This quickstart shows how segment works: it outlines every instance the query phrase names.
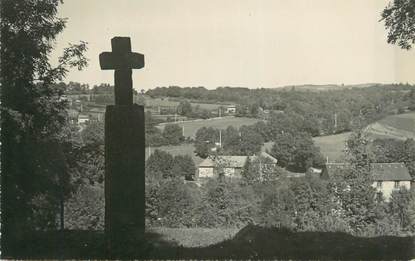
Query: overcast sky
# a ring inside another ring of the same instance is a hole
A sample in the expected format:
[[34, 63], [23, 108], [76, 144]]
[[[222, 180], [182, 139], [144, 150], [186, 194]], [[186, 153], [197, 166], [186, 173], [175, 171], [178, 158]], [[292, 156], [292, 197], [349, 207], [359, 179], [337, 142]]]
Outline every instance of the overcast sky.
[[51, 58], [57, 61], [57, 56], [69, 42], [75, 43], [82, 39], [90, 44], [87, 56], [90, 60], [89, 67], [83, 71], [71, 71], [66, 80], [90, 84], [109, 83], [113, 84], [113, 71], [100, 71], [98, 58], [99, 52], [111, 50], [110, 39], [115, 36], [131, 36], [133, 51], [145, 54], [145, 68], [133, 71], [134, 89], [145, 89], [170, 85], [189, 86], [204, 86], [208, 88], [215, 88], [219, 86], [242, 86], [251, 88], [306, 84], [336, 84], [408, 82], [415, 83], [415, 51], [404, 51], [386, 43], [386, 32], [383, 23], [379, 22], [381, 12], [388, 1], [377, 0], [201, 0], [67, 0], [60, 8], [59, 16], [69, 18], [67, 27], [57, 40], [56, 51]]

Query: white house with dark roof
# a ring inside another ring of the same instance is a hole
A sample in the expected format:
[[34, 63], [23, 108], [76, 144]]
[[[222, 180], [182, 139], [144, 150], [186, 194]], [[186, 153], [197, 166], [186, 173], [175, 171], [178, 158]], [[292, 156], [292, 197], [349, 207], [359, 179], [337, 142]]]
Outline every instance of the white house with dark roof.
[[218, 171], [220, 168], [224, 175], [231, 178], [241, 178], [241, 173], [246, 162], [249, 157], [252, 161], [258, 158], [263, 158], [264, 160], [263, 167], [275, 167], [278, 161], [272, 156], [265, 152], [261, 152], [259, 156], [217, 156], [214, 158], [210, 157], [201, 162], [198, 166], [198, 178], [209, 178], [214, 177], [218, 175]]
[[389, 200], [391, 195], [393, 191], [404, 187], [409, 190], [411, 187], [411, 181], [412, 179], [407, 168], [404, 163], [373, 163], [370, 170], [374, 181], [373, 185], [377, 191], [382, 193], [386, 200]]
[[[370, 163], [370, 172], [373, 182], [372, 186], [376, 188], [377, 192], [382, 193], [385, 200], [389, 200], [393, 191], [398, 189], [405, 188], [409, 190], [411, 186], [412, 177], [411, 177], [407, 168], [404, 163]], [[350, 164], [346, 163], [327, 163], [321, 174], [321, 178], [331, 178], [335, 175], [341, 174], [342, 171], [346, 171], [350, 168]]]

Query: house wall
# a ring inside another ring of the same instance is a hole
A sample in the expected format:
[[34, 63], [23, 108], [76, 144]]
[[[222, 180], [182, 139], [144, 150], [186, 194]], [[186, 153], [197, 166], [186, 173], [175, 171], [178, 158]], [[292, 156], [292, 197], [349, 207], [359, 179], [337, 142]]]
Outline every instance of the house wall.
[[214, 172], [213, 167], [199, 167], [198, 170], [198, 176], [199, 178], [208, 177], [212, 177], [214, 176]]
[[[392, 193], [395, 189], [395, 181], [382, 181], [382, 185], [381, 188], [377, 188], [378, 182], [374, 182], [372, 185], [376, 190], [378, 192], [382, 192], [383, 196], [387, 202], [390, 198]], [[404, 187], [409, 190], [411, 186], [411, 182], [409, 181], [399, 181], [399, 187]]]

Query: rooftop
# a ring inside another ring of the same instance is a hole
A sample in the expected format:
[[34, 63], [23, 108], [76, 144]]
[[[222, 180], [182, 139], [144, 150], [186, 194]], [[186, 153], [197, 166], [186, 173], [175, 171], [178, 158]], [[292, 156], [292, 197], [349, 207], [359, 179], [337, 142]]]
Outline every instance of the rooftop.
[[[404, 163], [399, 162], [397, 163], [370, 163], [370, 172], [372, 176], [374, 181], [408, 181], [412, 180], [408, 170]], [[326, 172], [329, 177], [333, 175], [337, 171], [342, 171], [350, 169], [350, 164], [346, 163], [327, 163], [325, 169]]]
[[[201, 162], [198, 166], [199, 167], [212, 167], [212, 168], [216, 166], [216, 164], [221, 164], [222, 167], [235, 168], [243, 168], [244, 165], [248, 157], [252, 160], [254, 160], [259, 156], [218, 156], [215, 158], [210, 158], [210, 157]], [[268, 159], [268, 161], [274, 164], [275, 164], [279, 161], [267, 153], [265, 152], [261, 152], [260, 157]]]

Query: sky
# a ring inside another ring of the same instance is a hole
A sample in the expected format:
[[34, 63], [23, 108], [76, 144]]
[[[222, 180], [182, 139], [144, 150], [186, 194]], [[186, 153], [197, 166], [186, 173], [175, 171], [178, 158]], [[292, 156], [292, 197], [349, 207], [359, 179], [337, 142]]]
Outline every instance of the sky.
[[75, 81], [88, 84], [113, 83], [113, 71], [100, 70], [98, 56], [102, 51], [111, 51], [110, 39], [115, 36], [131, 36], [132, 51], [145, 54], [145, 68], [133, 71], [134, 88], [138, 90], [172, 85], [183, 86], [204, 86], [211, 89], [221, 86], [260, 88], [307, 84], [342, 84], [415, 82], [415, 50], [407, 51], [386, 43], [386, 31], [379, 15], [388, 1], [378, 0], [202, 0], [67, 0], [59, 8], [59, 16], [68, 18], [67, 28], [58, 36], [51, 59], [53, 64], [67, 44], [88, 41], [88, 51], [86, 55], [90, 60], [88, 68], [81, 71], [72, 70], [65, 81]]

